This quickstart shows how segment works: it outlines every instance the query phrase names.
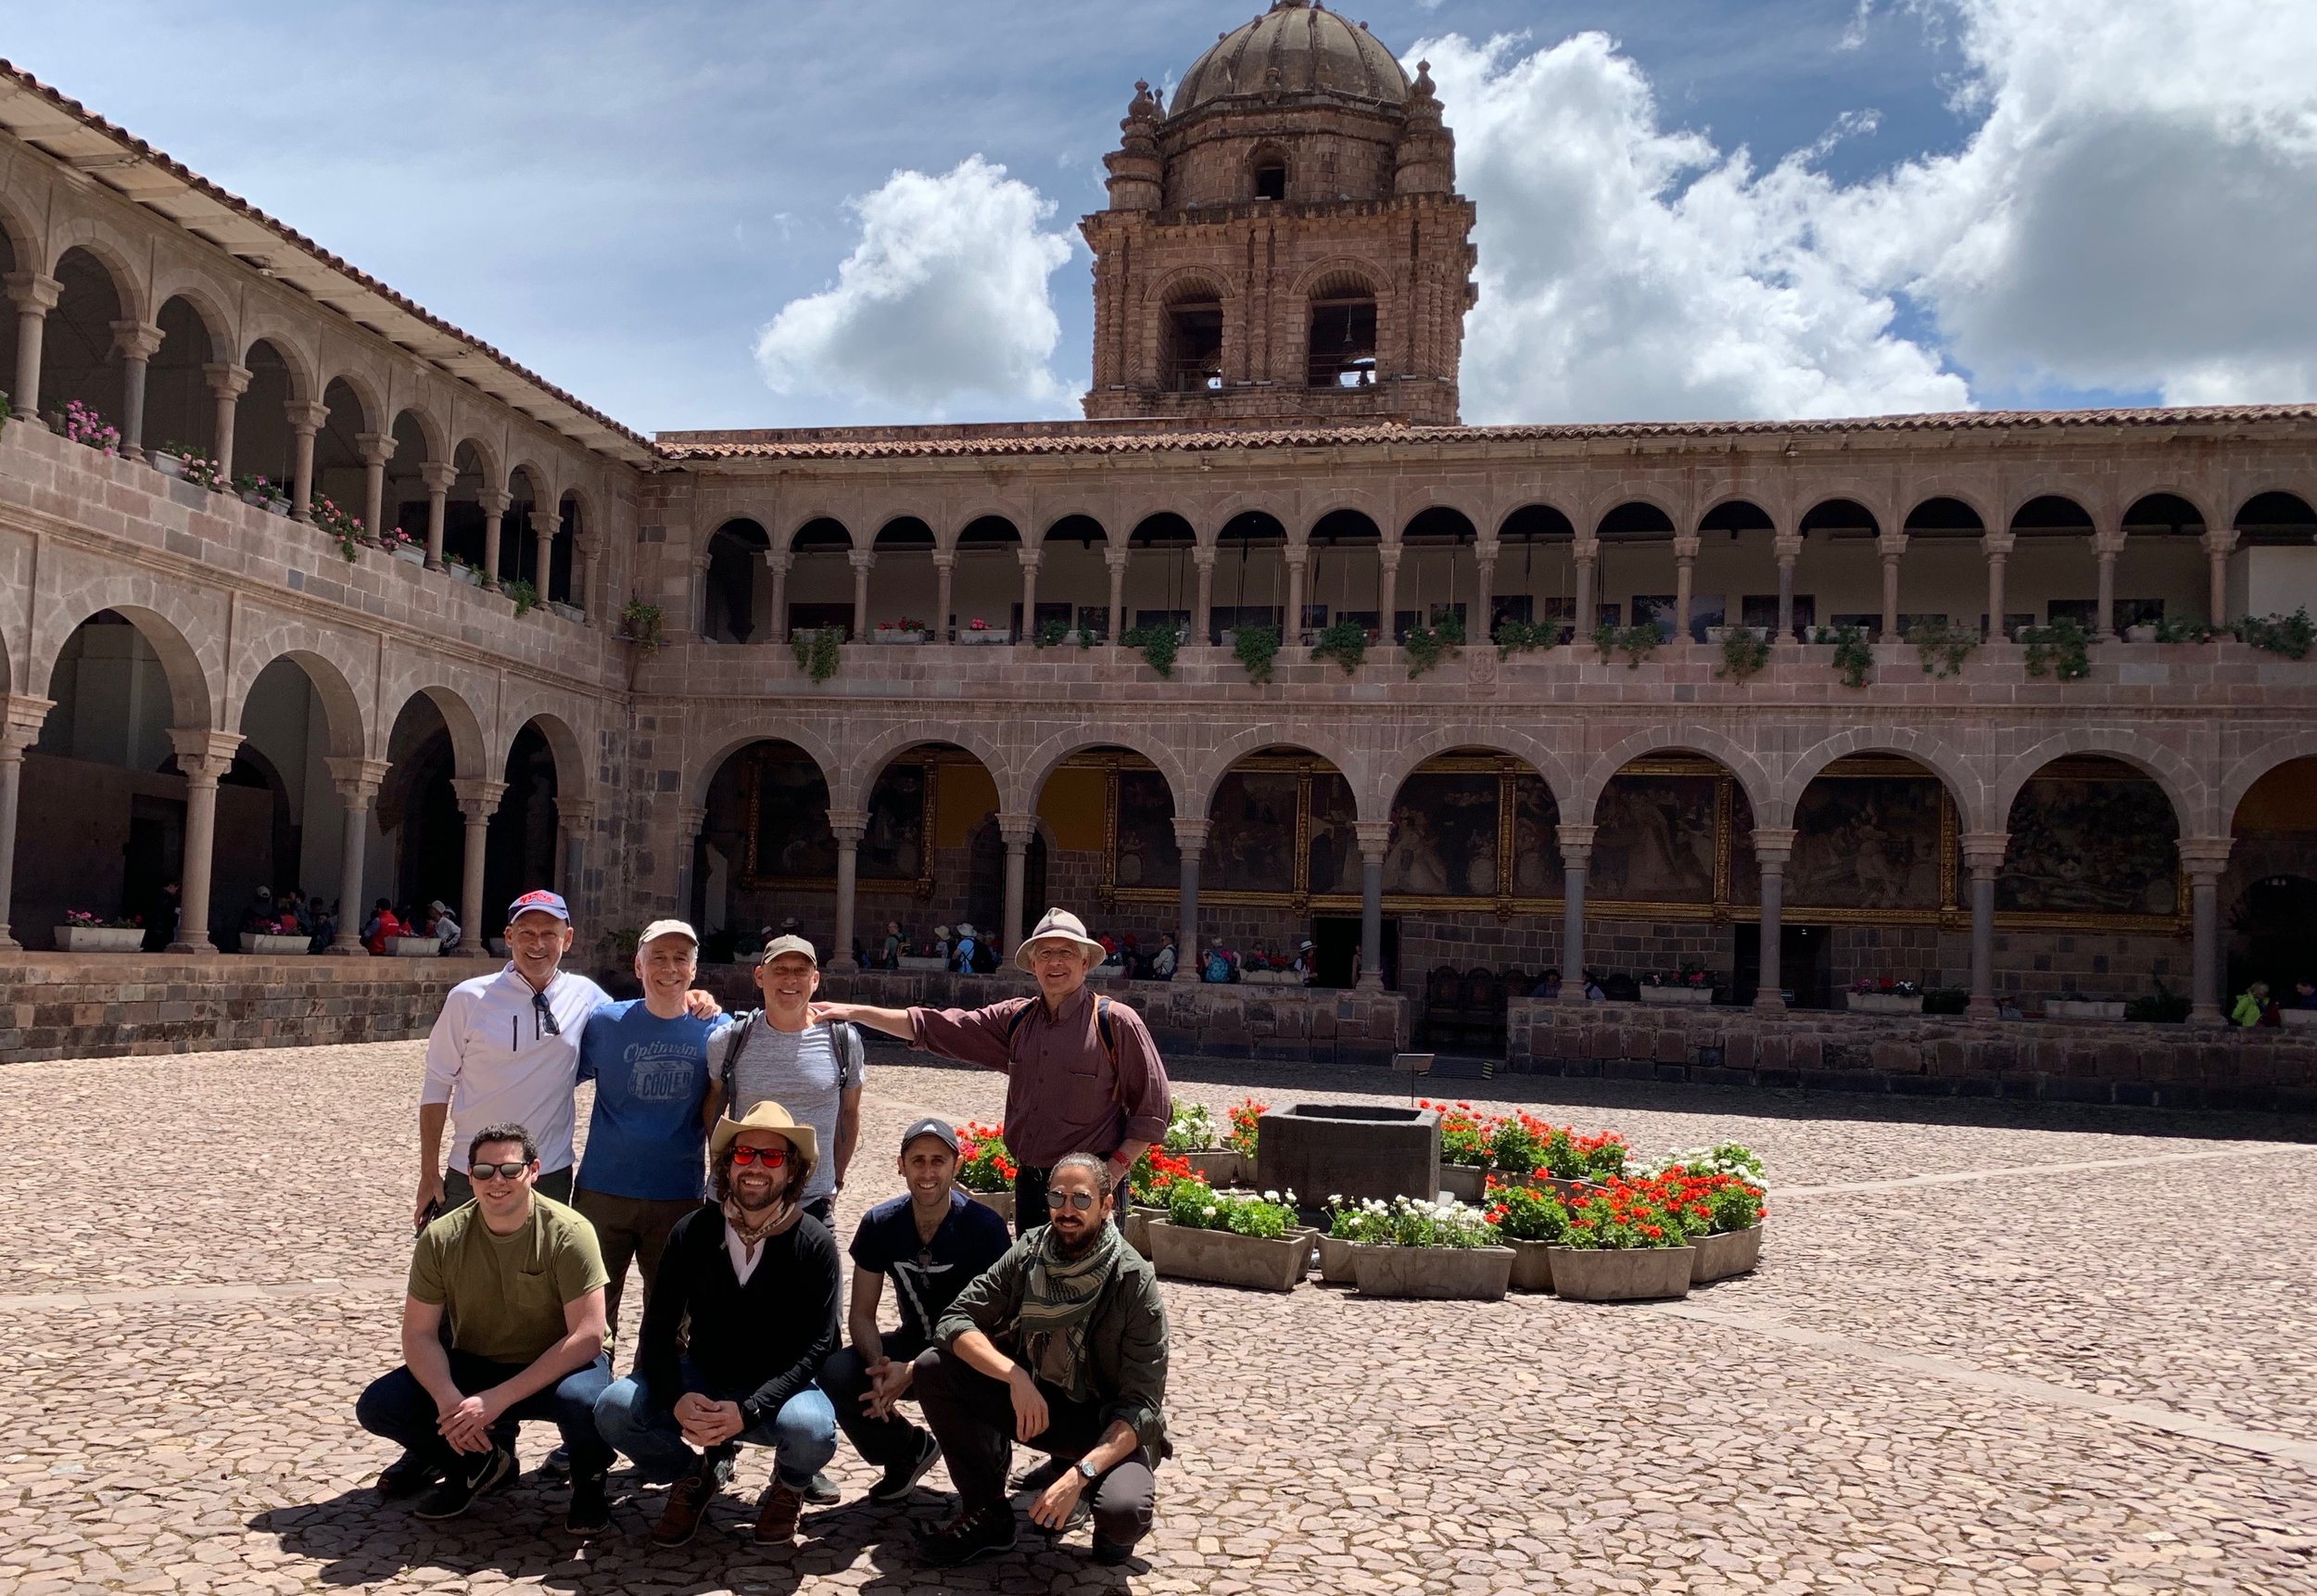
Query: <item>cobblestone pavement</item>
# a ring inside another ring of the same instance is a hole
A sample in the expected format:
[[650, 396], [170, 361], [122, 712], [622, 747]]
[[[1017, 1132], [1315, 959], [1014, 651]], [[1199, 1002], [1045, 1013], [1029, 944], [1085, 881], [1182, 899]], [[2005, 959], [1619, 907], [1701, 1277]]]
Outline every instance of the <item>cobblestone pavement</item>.
[[[611, 1535], [582, 1549], [561, 1535], [561, 1495], [526, 1482], [448, 1526], [425, 1526], [368, 1488], [386, 1450], [351, 1426], [354, 1394], [394, 1361], [420, 1047], [394, 1045], [9, 1067], [0, 1081], [0, 1596], [88, 1590], [791, 1591], [1492, 1592], [2317, 1591], [2317, 1315], [2308, 1293], [2317, 1221], [2317, 1152], [2273, 1121], [1508, 1080], [1443, 1083], [1481, 1107], [1520, 1102], [1562, 1122], [1619, 1129], [1644, 1153], [1736, 1137], [1770, 1159], [1774, 1216], [1762, 1270], [1669, 1305], [1611, 1308], [1525, 1298], [1488, 1306], [1371, 1302], [1309, 1285], [1286, 1298], [1169, 1283], [1175, 1351], [1169, 1406], [1181, 1453], [1160, 1473], [1159, 1527], [1128, 1570], [1096, 1569], [1078, 1546], [1032, 1549], [936, 1580], [912, 1566], [906, 1536], [945, 1508], [934, 1488], [905, 1507], [813, 1510], [795, 1551], [767, 1557], [742, 1539], [753, 1500], [731, 1491], [691, 1548], [663, 1555], [642, 1539], [659, 1493], [627, 1486]], [[876, 1154], [919, 1111], [994, 1117], [999, 1078], [880, 1056], [871, 1070], [866, 1148], [840, 1222], [888, 1190]], [[1186, 1064], [1180, 1089], [1210, 1104], [1395, 1096], [1387, 1075]], [[844, 1450], [831, 1470], [852, 1497], [873, 1476]], [[551, 1437], [526, 1429], [529, 1462]]]

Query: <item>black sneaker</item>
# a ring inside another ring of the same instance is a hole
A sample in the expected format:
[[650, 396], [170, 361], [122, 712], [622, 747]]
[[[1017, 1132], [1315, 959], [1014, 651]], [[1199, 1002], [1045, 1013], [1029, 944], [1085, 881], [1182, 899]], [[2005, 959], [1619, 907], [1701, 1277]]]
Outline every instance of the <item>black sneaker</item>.
[[1042, 1490], [1058, 1480], [1072, 1466], [1069, 1462], [1057, 1458], [1050, 1458], [1045, 1462], [1030, 1466], [1016, 1474], [1008, 1484], [1010, 1491], [1018, 1493], [1028, 1490]]
[[610, 1511], [605, 1476], [598, 1473], [575, 1476], [572, 1483], [565, 1526], [568, 1533], [581, 1537], [591, 1537], [604, 1533], [610, 1526]]
[[893, 1502], [906, 1497], [939, 1460], [942, 1454], [938, 1440], [930, 1433], [918, 1432], [919, 1447], [914, 1458], [887, 1466], [880, 1480], [867, 1492], [869, 1500], [880, 1502]]
[[842, 1501], [842, 1491], [824, 1471], [817, 1471], [801, 1493], [803, 1501], [811, 1505], [834, 1505]]
[[537, 1471], [537, 1478], [544, 1483], [561, 1483], [568, 1480], [573, 1473], [569, 1447], [559, 1444], [539, 1465]]
[[515, 1473], [515, 1459], [507, 1450], [494, 1446], [490, 1452], [474, 1463], [457, 1467], [418, 1504], [414, 1514], [421, 1519], [440, 1520], [453, 1518], [464, 1514], [478, 1497], [504, 1488]]
[[437, 1483], [443, 1476], [439, 1465], [413, 1451], [406, 1451], [400, 1458], [381, 1472], [375, 1486], [383, 1498], [399, 1499], [415, 1495]]
[[1017, 1542], [1015, 1518], [1011, 1503], [999, 1501], [973, 1514], [960, 1515], [941, 1529], [919, 1537], [916, 1545], [921, 1561], [933, 1566], [957, 1566], [987, 1554], [1013, 1550]]
[[1093, 1539], [1092, 1558], [1096, 1564], [1110, 1566], [1121, 1565], [1129, 1562], [1133, 1553], [1133, 1546], [1108, 1541], [1098, 1532]]
[[1092, 1517], [1092, 1501], [1086, 1494], [1082, 1493], [1062, 1526], [1053, 1528], [1041, 1526], [1036, 1526], [1052, 1541], [1058, 1543], [1087, 1524]]

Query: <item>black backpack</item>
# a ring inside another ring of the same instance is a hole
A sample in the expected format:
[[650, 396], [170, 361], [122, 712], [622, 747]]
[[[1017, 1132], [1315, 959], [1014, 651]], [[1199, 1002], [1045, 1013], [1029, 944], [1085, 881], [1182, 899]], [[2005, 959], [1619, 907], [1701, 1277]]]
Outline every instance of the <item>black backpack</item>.
[[[725, 1113], [731, 1115], [735, 1108], [736, 1063], [754, 1026], [764, 1018], [762, 1008], [748, 1011], [735, 1020], [724, 1054], [720, 1081], [724, 1096]], [[842, 1080], [859, 1070], [865, 1080], [866, 1069], [865, 1046], [856, 1028], [849, 1023], [832, 1024], [832, 1045], [839, 1065], [841, 1092]]]

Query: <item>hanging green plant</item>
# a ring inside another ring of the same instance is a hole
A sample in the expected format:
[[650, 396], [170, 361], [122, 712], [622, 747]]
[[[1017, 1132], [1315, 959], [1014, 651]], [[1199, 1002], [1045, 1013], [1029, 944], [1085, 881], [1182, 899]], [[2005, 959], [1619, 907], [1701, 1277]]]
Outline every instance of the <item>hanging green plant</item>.
[[643, 652], [652, 652], [663, 646], [663, 612], [660, 606], [647, 603], [640, 600], [630, 599], [621, 612], [625, 637]]
[[824, 682], [835, 675], [841, 662], [842, 627], [803, 627], [791, 633], [791, 647], [797, 664], [815, 683]]
[[1541, 651], [1557, 645], [1562, 627], [1556, 622], [1527, 623], [1507, 618], [1498, 622], [1494, 638], [1500, 658], [1509, 657], [1513, 653]]
[[[1039, 624], [1032, 639], [1033, 648], [1042, 650], [1061, 645], [1072, 640], [1074, 628], [1069, 621], [1058, 619], [1050, 619]], [[1080, 646], [1086, 646], [1090, 640], [1080, 634]]]
[[2304, 606], [2290, 615], [2245, 616], [2232, 628], [2239, 640], [2256, 648], [2297, 660], [2306, 658], [2317, 642], [2317, 627]]
[[1758, 673], [1767, 665], [1770, 652], [1767, 642], [1748, 627], [1726, 627], [1721, 643], [1722, 665], [1716, 673], [1717, 678], [1744, 680]]
[[1813, 628], [1809, 640], [1821, 644], [1831, 643], [1835, 649], [1831, 664], [1844, 685], [1853, 689], [1863, 689], [1875, 662], [1871, 647], [1862, 627], [1855, 626], [1833, 627], [1820, 626]]
[[1140, 651], [1146, 664], [1162, 678], [1171, 678], [1181, 640], [1179, 633], [1171, 624], [1129, 628], [1121, 635], [1123, 645]]
[[1980, 640], [1976, 631], [1950, 624], [1943, 618], [1936, 621], [1919, 620], [1906, 633], [1906, 640], [1916, 646], [1924, 672], [1943, 679], [1958, 675], [1965, 662], [1978, 648]]
[[1664, 640], [1662, 629], [1652, 621], [1626, 627], [1603, 621], [1592, 633], [1592, 641], [1599, 651], [1602, 663], [1607, 663], [1614, 653], [1624, 652], [1629, 669], [1636, 668], [1649, 657]]
[[1313, 660], [1331, 660], [1339, 665], [1347, 676], [1356, 673], [1364, 659], [1367, 639], [1366, 629], [1357, 622], [1338, 619], [1322, 629], [1310, 653]]
[[513, 602], [515, 615], [519, 617], [527, 612], [539, 606], [540, 599], [536, 586], [528, 580], [518, 578], [505, 582], [502, 586], [502, 593]]
[[2156, 641], [2164, 644], [2199, 643], [2207, 642], [2222, 633], [2202, 618], [2190, 616], [2178, 618], [2169, 617], [2156, 622]]
[[2026, 645], [2025, 666], [2028, 676], [2040, 678], [2049, 674], [2063, 681], [2080, 680], [2090, 675], [2091, 665], [2088, 652], [2090, 635], [2078, 622], [2062, 616], [2043, 627], [2022, 629], [2019, 640]]
[[1410, 662], [1409, 679], [1416, 679], [1461, 647], [1466, 639], [1462, 621], [1451, 613], [1429, 627], [1421, 626], [1412, 627], [1401, 640]]
[[1281, 645], [1281, 633], [1277, 627], [1267, 625], [1237, 627], [1234, 642], [1234, 655], [1245, 668], [1249, 680], [1258, 685], [1267, 684], [1271, 681], [1276, 655]]

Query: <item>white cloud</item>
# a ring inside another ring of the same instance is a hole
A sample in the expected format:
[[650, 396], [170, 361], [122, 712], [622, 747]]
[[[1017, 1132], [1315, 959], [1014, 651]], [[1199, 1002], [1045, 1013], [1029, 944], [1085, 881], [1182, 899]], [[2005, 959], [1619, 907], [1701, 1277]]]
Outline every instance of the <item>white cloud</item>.
[[779, 393], [837, 397], [935, 419], [967, 409], [1056, 414], [1075, 396], [1049, 366], [1060, 335], [1047, 280], [1072, 254], [1068, 235], [1040, 230], [1056, 208], [1036, 191], [976, 156], [940, 177], [905, 170], [849, 205], [860, 222], [860, 236], [830, 288], [790, 301], [762, 332], [754, 351], [766, 382]]

